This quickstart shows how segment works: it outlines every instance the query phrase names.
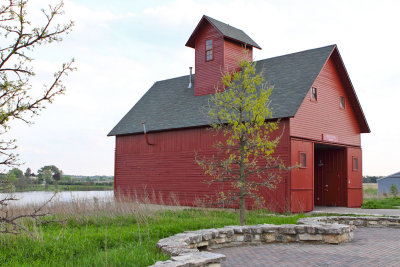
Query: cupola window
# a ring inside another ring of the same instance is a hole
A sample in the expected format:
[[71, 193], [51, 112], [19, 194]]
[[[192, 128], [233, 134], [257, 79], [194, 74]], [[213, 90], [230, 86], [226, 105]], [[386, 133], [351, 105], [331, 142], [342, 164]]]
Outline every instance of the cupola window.
[[213, 58], [212, 44], [212, 40], [206, 40], [206, 61], [211, 61]]

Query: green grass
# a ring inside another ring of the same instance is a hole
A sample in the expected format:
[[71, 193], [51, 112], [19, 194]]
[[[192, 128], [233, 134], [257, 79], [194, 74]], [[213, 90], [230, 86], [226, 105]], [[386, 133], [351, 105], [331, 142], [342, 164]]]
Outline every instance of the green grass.
[[377, 198], [365, 200], [363, 206], [362, 204], [362, 208], [367, 209], [397, 209], [400, 204], [400, 197], [389, 197], [385, 198]]
[[376, 188], [364, 188], [364, 196], [365, 194], [373, 196], [377, 196], [378, 189]]
[[[96, 215], [79, 218], [70, 218], [64, 226], [56, 224], [43, 225], [35, 230], [38, 234], [39, 239], [33, 239], [26, 236], [0, 236], [0, 266], [148, 266], [160, 260], [167, 260], [169, 256], [162, 254], [155, 246], [158, 240], [184, 231], [208, 228], [214, 228], [237, 224], [239, 220], [238, 214], [234, 212], [201, 210], [197, 209], [188, 209], [179, 211], [160, 211], [145, 215], [126, 215], [111, 217], [100, 216]], [[259, 211], [249, 211], [247, 217], [247, 224], [269, 223], [274, 224], [295, 224], [299, 218], [306, 217], [300, 214], [283, 217], [277, 216], [265, 216], [267, 212]]]

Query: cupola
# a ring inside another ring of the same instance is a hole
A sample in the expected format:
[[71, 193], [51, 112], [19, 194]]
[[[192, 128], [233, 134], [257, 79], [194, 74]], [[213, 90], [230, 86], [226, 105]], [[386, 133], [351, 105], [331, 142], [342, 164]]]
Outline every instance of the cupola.
[[[253, 47], [260, 49], [262, 48], [245, 33], [241, 30], [219, 21], [204, 15], [191, 35], [185, 46], [187, 46], [195, 49], [195, 78], [194, 87], [195, 95], [198, 96], [215, 93], [216, 87], [221, 87], [221, 74], [225, 71], [232, 71], [240, 60], [246, 56], [248, 60], [252, 61], [252, 52]], [[248, 53], [243, 53], [245, 48]]]

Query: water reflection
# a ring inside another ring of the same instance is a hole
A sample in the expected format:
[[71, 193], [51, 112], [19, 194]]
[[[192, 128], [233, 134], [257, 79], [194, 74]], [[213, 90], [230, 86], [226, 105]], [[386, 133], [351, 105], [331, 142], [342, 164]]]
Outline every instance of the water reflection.
[[[75, 200], [92, 200], [95, 198], [99, 199], [104, 199], [106, 198], [111, 199], [114, 195], [114, 191], [63, 191], [58, 193], [53, 201], [68, 202]], [[14, 193], [11, 195], [20, 200], [12, 201], [13, 205], [40, 204], [41, 204], [49, 200], [55, 192], [49, 191], [34, 191], [30, 192], [20, 192]], [[9, 196], [9, 194], [0, 193], [0, 199], [2, 199], [6, 196]]]

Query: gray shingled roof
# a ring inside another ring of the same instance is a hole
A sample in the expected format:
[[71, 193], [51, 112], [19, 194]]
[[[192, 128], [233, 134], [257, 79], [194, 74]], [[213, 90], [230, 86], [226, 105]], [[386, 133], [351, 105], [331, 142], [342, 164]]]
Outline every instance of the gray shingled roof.
[[380, 178], [377, 180], [381, 180], [389, 178], [400, 178], [400, 172], [396, 173], [395, 173], [385, 177]]
[[230, 25], [217, 20], [207, 16], [205, 16], [224, 36], [244, 43], [260, 49], [262, 48], [244, 32], [241, 30], [231, 26]]
[[[188, 89], [189, 76], [185, 76], [156, 82], [111, 131], [108, 135], [112, 136], [144, 132], [141, 122], [145, 121], [147, 131], [155, 131], [207, 125], [208, 121], [203, 108], [208, 103], [209, 95], [201, 96], [194, 96], [194, 86]], [[265, 80], [274, 85], [274, 89], [270, 99], [274, 118], [278, 118], [293, 117], [296, 113], [306, 95], [325, 63], [335, 47], [335, 45], [328, 46], [258, 61], [257, 66], [258, 71], [263, 70]]]
[[223, 36], [245, 44], [248, 45], [261, 49], [261, 47], [244, 32], [243, 31], [232, 26], [212, 18], [204, 15], [188, 40], [186, 44], [186, 46], [188, 46], [194, 48], [194, 38], [196, 35], [197, 30], [204, 20], [205, 19], [210, 22], [213, 26], [217, 28], [218, 32], [219, 30]]

